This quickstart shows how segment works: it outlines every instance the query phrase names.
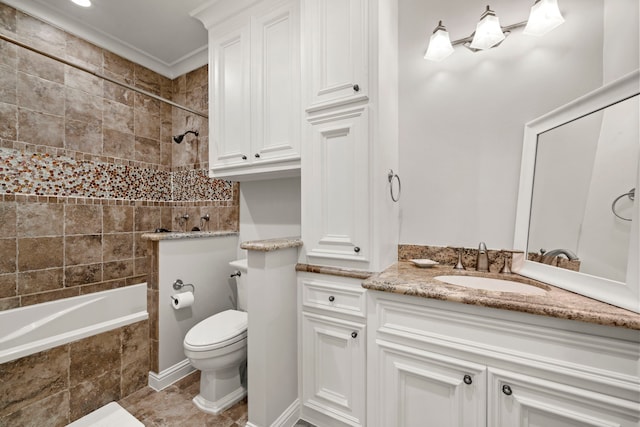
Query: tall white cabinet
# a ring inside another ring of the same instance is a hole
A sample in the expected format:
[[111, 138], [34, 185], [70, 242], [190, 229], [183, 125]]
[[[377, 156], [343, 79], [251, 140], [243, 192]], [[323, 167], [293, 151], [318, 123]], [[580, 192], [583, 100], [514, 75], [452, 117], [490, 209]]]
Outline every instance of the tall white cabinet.
[[390, 198], [388, 172], [398, 168], [397, 29], [397, 0], [302, 0], [303, 62], [304, 143], [302, 149], [302, 238], [305, 244], [299, 260], [305, 263], [379, 272], [397, 260], [398, 206]]
[[[299, 253], [299, 261], [303, 264], [368, 272], [381, 271], [397, 260], [398, 228], [398, 205], [391, 199], [388, 172], [398, 169], [397, 0], [302, 0], [302, 63], [304, 112], [301, 179], [302, 197], [302, 239], [304, 244]], [[367, 426], [366, 405], [367, 400], [365, 302], [361, 279], [306, 273], [298, 273], [299, 290], [302, 294], [299, 304], [299, 344], [301, 416], [318, 426]]]
[[302, 117], [301, 86], [300, 13], [299, 0], [247, 2], [220, 0], [197, 12], [195, 16], [204, 23], [209, 32], [209, 111], [210, 121], [209, 164], [211, 176], [239, 181], [292, 176], [298, 175], [300, 170], [301, 124]]

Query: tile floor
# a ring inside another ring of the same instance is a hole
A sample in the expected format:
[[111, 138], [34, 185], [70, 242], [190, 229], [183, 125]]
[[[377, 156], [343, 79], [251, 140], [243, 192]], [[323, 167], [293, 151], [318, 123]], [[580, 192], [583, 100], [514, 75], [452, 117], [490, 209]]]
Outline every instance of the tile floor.
[[[193, 405], [191, 399], [199, 393], [199, 372], [196, 371], [183, 379], [161, 391], [157, 392], [149, 387], [144, 388], [117, 402], [147, 427], [244, 427], [247, 421], [247, 400], [245, 399], [218, 415], [207, 414], [200, 411]], [[314, 426], [300, 419], [295, 427], [312, 427]]]

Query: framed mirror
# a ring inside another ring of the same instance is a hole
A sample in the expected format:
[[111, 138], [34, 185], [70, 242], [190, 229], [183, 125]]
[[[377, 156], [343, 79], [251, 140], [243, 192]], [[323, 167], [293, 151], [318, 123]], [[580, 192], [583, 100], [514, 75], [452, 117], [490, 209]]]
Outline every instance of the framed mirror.
[[640, 313], [640, 203], [636, 197], [640, 184], [640, 69], [625, 76], [526, 124], [525, 129], [515, 233], [514, 248], [524, 253], [514, 261], [512, 270], [516, 273]]

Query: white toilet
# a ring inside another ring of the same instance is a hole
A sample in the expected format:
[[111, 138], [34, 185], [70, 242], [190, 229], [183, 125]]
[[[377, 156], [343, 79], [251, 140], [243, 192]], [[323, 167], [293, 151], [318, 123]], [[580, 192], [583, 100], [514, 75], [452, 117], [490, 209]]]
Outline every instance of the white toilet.
[[247, 324], [248, 316], [246, 311], [246, 285], [247, 259], [229, 262], [236, 272], [240, 272], [240, 276], [236, 274], [238, 310], [227, 310], [207, 318], [198, 323], [189, 330], [184, 339], [184, 351], [191, 364], [197, 369], [201, 371], [200, 392], [193, 400], [197, 407], [207, 413], [216, 414], [231, 406], [246, 396], [246, 385], [242, 385], [240, 371], [244, 366], [247, 356]]

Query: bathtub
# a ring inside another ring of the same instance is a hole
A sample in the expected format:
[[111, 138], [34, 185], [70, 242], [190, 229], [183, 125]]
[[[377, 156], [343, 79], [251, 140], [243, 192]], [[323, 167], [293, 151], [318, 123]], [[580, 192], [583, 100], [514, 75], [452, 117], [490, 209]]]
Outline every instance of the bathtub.
[[19, 308], [4, 311], [0, 311], [0, 364], [24, 357], [31, 354], [147, 319], [147, 284], [143, 283], [131, 286]]

